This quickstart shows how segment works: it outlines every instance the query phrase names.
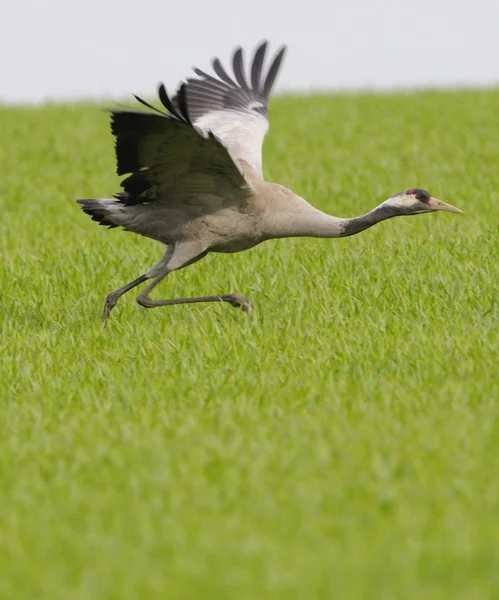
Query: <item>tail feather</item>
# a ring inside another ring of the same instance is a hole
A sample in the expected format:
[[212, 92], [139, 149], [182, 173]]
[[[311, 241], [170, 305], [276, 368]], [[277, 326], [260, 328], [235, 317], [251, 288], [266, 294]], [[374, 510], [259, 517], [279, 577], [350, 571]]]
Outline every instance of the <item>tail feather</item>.
[[92, 220], [98, 222], [101, 226], [106, 226], [110, 229], [119, 226], [110, 220], [110, 213], [109, 209], [110, 205], [117, 203], [115, 201], [107, 199], [80, 199], [76, 202], [81, 205], [81, 207], [84, 213], [90, 216]]

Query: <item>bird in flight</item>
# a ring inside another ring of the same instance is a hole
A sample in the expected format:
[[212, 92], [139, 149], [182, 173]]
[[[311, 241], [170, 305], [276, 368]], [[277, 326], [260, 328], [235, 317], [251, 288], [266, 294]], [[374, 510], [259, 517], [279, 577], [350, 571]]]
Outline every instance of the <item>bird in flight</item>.
[[297, 237], [337, 238], [354, 235], [388, 218], [438, 211], [461, 213], [460, 209], [438, 200], [424, 189], [412, 188], [392, 196], [364, 215], [352, 218], [340, 218], [326, 214], [286, 187], [264, 180], [261, 146], [269, 128], [268, 106], [271, 93], [286, 50], [283, 46], [273, 58], [268, 69], [264, 68], [268, 42], [264, 42], [255, 50], [248, 77], [245, 71], [242, 48], [236, 48], [232, 60], [233, 74], [229, 74], [216, 57], [212, 62], [214, 75], [195, 68], [193, 77], [186, 79], [173, 96], [169, 96], [163, 84], [159, 85], [159, 99], [166, 111], [157, 109], [139, 97], [134, 97], [146, 108], [139, 110], [111, 110], [111, 129], [114, 136], [118, 175], [126, 175], [119, 192], [112, 198], [77, 200], [83, 211], [100, 224], [111, 228], [118, 227], [158, 241], [166, 246], [161, 259], [145, 273], [107, 296], [103, 313], [105, 321], [121, 295], [152, 279], [136, 299], [145, 308], [200, 302], [226, 302], [247, 311], [252, 307], [247, 297], [237, 293], [185, 298], [154, 300], [150, 297], [152, 290], [170, 273], [193, 264], [211, 253], [232, 253], [245, 250], [269, 239]]

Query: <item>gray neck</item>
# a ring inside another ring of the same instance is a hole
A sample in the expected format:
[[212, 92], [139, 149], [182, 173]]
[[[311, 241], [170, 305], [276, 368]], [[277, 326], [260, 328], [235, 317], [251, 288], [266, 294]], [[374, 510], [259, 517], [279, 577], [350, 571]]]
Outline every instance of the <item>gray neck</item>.
[[309, 206], [304, 211], [288, 213], [285, 217], [281, 214], [277, 213], [278, 222], [272, 222], [273, 234], [269, 237], [303, 237], [336, 238], [354, 235], [382, 221], [397, 215], [392, 207], [381, 204], [365, 215], [353, 218], [340, 218], [329, 215]]

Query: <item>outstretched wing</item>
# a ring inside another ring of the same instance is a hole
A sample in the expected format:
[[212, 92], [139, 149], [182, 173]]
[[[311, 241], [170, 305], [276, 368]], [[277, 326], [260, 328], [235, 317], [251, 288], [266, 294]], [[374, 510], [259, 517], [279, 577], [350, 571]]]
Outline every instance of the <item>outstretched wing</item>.
[[130, 174], [121, 184], [124, 191], [116, 194], [116, 198], [125, 205], [130, 205], [151, 202], [220, 206], [224, 202], [238, 202], [248, 197], [252, 192], [243, 175], [220, 140], [210, 132], [204, 132], [192, 124], [186, 103], [185, 86], [181, 87], [177, 95], [177, 106], [173, 105], [163, 85], [159, 89], [160, 100], [170, 113], [163, 113], [137, 97], [140, 102], [150, 108], [152, 112], [121, 110], [111, 110], [111, 128], [116, 140], [117, 175]]
[[[197, 78], [188, 78], [185, 83], [187, 108], [194, 125], [206, 132], [211, 131], [218, 137], [227, 148], [235, 161], [243, 160], [250, 164], [263, 177], [262, 160], [262, 149], [264, 139], [269, 127], [268, 105], [271, 92], [287, 47], [282, 47], [274, 58], [266, 74], [262, 75], [268, 42], [264, 42], [256, 49], [251, 65], [249, 81], [245, 73], [242, 48], [237, 48], [233, 55], [232, 63], [234, 74], [233, 79], [226, 71], [217, 57], [211, 62], [217, 78], [194, 67]], [[179, 94], [173, 98], [174, 107], [179, 107]]]

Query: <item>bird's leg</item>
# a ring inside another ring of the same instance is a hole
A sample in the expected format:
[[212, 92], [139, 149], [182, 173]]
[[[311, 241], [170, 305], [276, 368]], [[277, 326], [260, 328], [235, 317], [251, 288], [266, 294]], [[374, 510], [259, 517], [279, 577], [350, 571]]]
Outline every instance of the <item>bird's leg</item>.
[[106, 298], [102, 318], [105, 323], [109, 316], [111, 311], [114, 307], [120, 297], [132, 289], [149, 279], [148, 274], [144, 274], [122, 287], [115, 291], [110, 293]]
[[147, 272], [134, 280], [108, 295], [105, 302], [102, 318], [105, 323], [109, 317], [111, 311], [114, 307], [120, 297], [142, 283], [156, 276], [158, 272], [164, 272], [166, 266], [173, 255], [175, 248], [173, 245], [168, 245], [161, 259]]
[[227, 294], [219, 296], [209, 296], [155, 300], [149, 297], [150, 292], [167, 276], [166, 275], [159, 277], [143, 290], [137, 299], [138, 304], [146, 308], [150, 308], [180, 304], [211, 302], [226, 302], [237, 308], [242, 308], [243, 311], [248, 312], [252, 309], [250, 300], [241, 294]]
[[217, 296], [205, 296], [201, 297], [154, 300], [150, 298], [150, 293], [170, 272], [184, 268], [196, 262], [206, 256], [207, 252], [204, 249], [199, 252], [200, 248], [188, 243], [184, 244], [178, 244], [175, 248], [173, 255], [162, 271], [158, 273], [158, 268], [153, 268], [148, 274], [149, 277], [155, 276], [154, 280], [141, 292], [137, 299], [138, 305], [148, 308], [181, 304], [208, 302], [226, 302], [237, 308], [241, 308], [247, 313], [251, 308], [251, 304], [248, 298], [240, 294], [228, 294]]

